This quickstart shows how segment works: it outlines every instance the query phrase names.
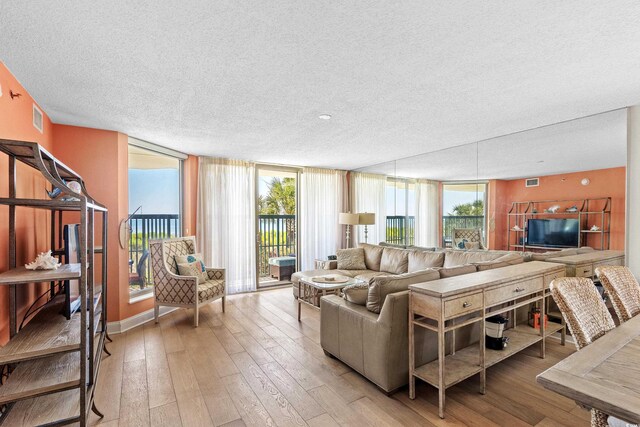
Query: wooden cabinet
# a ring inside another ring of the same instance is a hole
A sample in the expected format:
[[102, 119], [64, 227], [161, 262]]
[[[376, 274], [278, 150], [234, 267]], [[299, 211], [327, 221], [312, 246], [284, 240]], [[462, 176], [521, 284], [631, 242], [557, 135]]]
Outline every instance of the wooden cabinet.
[[[527, 263], [474, 273], [410, 286], [409, 299], [409, 344], [410, 398], [415, 398], [415, 383], [416, 377], [439, 389], [439, 416], [444, 419], [445, 389], [476, 374], [480, 374], [480, 392], [485, 393], [485, 369], [536, 343], [540, 343], [540, 358], [545, 356], [545, 337], [562, 330], [562, 343], [564, 344], [564, 323], [541, 322], [541, 329], [535, 329], [526, 323], [519, 323], [516, 314], [517, 309], [527, 310], [532, 304], [538, 305], [543, 320], [549, 295], [548, 288], [552, 280], [565, 274], [564, 267], [553, 263], [535, 261]], [[511, 323], [503, 336], [509, 337], [508, 347], [501, 351], [486, 349], [484, 343], [484, 324], [486, 318], [499, 314], [508, 314]], [[420, 366], [415, 366], [414, 332], [416, 327], [438, 334], [438, 359]], [[447, 351], [444, 335], [477, 323], [481, 324], [481, 333], [476, 344], [457, 350], [454, 345]]]

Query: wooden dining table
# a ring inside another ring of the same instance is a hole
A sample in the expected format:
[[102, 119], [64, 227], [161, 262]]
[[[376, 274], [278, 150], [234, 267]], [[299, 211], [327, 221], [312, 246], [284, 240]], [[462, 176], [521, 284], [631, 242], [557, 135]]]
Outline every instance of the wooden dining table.
[[595, 408], [607, 414], [631, 423], [640, 424], [640, 316], [636, 316], [565, 359], [537, 376], [537, 381], [546, 388], [567, 397], [588, 408]]

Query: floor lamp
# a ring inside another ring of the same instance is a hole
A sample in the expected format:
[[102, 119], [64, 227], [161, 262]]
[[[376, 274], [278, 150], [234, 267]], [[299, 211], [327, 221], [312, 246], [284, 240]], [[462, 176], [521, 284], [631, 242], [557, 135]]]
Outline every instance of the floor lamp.
[[339, 225], [346, 225], [346, 245], [348, 249], [350, 246], [350, 234], [351, 228], [350, 230], [351, 225], [359, 225], [359, 214], [345, 213], [339, 213]]
[[368, 213], [364, 212], [366, 213], [359, 213], [359, 225], [363, 225], [365, 226], [364, 231], [365, 243], [368, 243], [368, 231], [367, 226], [370, 225], [374, 225], [375, 223], [375, 213]]

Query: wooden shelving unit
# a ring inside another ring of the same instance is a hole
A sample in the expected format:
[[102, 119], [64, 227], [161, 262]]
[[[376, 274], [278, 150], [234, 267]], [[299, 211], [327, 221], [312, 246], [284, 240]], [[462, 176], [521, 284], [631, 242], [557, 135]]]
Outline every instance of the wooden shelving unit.
[[[10, 341], [0, 349], [0, 365], [7, 366], [9, 374], [0, 388], [0, 402], [6, 409], [0, 416], [2, 425], [63, 425], [75, 423], [86, 426], [90, 408], [101, 417], [93, 401], [95, 387], [100, 367], [102, 353], [105, 349], [107, 300], [107, 237], [108, 215], [107, 208], [94, 200], [88, 193], [81, 177], [36, 143], [0, 139], [0, 150], [9, 156], [9, 197], [0, 198], [0, 205], [9, 206], [9, 270], [0, 274], [0, 285], [10, 287]], [[63, 265], [56, 270], [34, 271], [16, 265], [16, 243], [19, 238], [16, 231], [16, 216], [21, 208], [43, 209], [51, 212], [51, 247], [58, 256], [64, 252], [61, 248], [64, 212], [79, 212], [79, 263]], [[21, 198], [16, 196], [17, 162], [23, 163], [40, 172], [53, 189], [58, 188], [62, 194], [54, 199]], [[48, 300], [24, 327], [20, 328], [17, 317], [17, 292], [31, 283], [49, 283]], [[80, 307], [68, 321], [63, 314], [67, 303], [62, 284], [69, 280], [78, 280]], [[97, 232], [100, 249], [96, 250], [95, 214], [100, 216], [102, 227]], [[76, 194], [66, 184], [72, 181], [79, 183], [82, 191]], [[94, 258], [96, 254], [102, 255], [101, 271], [96, 272]], [[100, 284], [96, 280], [96, 275], [100, 276]]]
[[[535, 201], [513, 202], [507, 214], [507, 234], [508, 250], [522, 251], [533, 250], [544, 250], [548, 251], [564, 249], [543, 246], [527, 245], [526, 240], [527, 223], [529, 219], [558, 217], [563, 218], [577, 218], [580, 226], [578, 233], [578, 247], [587, 245], [595, 240], [589, 236], [600, 236], [599, 245], [594, 249], [603, 250], [609, 249], [610, 241], [611, 207], [611, 197], [583, 199], [549, 200]], [[554, 213], [544, 211], [552, 205], [560, 205], [560, 210]], [[566, 212], [565, 208], [575, 206], [579, 209], [574, 212]], [[598, 225], [600, 229], [596, 231], [591, 230], [591, 225]]]

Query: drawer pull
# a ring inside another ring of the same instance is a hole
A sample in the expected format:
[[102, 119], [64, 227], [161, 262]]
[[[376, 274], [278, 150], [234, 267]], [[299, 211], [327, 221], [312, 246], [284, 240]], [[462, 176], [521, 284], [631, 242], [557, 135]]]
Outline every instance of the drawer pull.
[[472, 304], [468, 302], [464, 301], [466, 302], [463, 302], [462, 306], [464, 307], [462, 308], [467, 308], [471, 306]]
[[525, 290], [525, 288], [522, 288], [518, 287], [513, 291], [517, 293], [520, 292], [521, 292]]

